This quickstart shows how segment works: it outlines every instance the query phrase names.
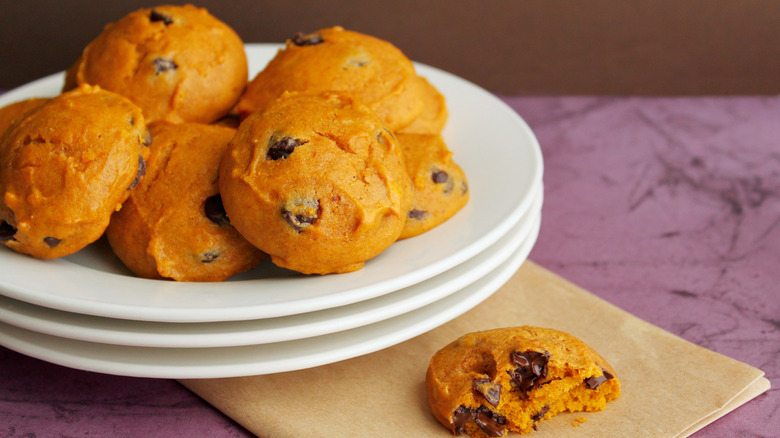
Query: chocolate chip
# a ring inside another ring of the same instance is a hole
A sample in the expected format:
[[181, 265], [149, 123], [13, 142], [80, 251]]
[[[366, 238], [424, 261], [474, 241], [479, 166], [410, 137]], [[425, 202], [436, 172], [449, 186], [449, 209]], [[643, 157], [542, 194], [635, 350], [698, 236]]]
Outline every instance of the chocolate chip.
[[483, 405], [476, 410], [475, 422], [488, 436], [495, 437], [499, 437], [503, 436], [507, 422], [507, 419], [497, 413], [491, 411]]
[[599, 376], [595, 376], [588, 378], [584, 380], [585, 384], [588, 389], [596, 389], [605, 382], [614, 378], [612, 374], [602, 368], [603, 375]]
[[17, 229], [8, 223], [4, 221], [0, 224], [0, 244], [10, 240], [14, 240], [14, 236], [17, 231]]
[[324, 41], [321, 35], [317, 33], [305, 34], [301, 32], [297, 32], [291, 39], [294, 44], [298, 46], [310, 46], [319, 44]]
[[173, 18], [169, 15], [163, 14], [156, 10], [157, 9], [152, 9], [150, 13], [150, 22], [157, 22], [162, 21], [166, 26], [173, 23]]
[[136, 176], [134, 180], [131, 184], [126, 190], [130, 190], [137, 186], [140, 181], [140, 179], [146, 172], [147, 168], [145, 160], [139, 154], [138, 159], [138, 168]]
[[537, 422], [541, 420], [550, 409], [550, 405], [545, 405], [539, 412], [533, 415], [532, 415], [531, 419], [533, 422]]
[[476, 415], [473, 409], [467, 407], [461, 404], [453, 413], [452, 418], [453, 431], [457, 436], [464, 432], [464, 426], [468, 423], [474, 421]]
[[147, 128], [142, 138], [142, 145], [147, 146], [151, 145], [153, 138], [148, 128]]
[[154, 62], [155, 76], [159, 75], [161, 73], [171, 70], [177, 70], [178, 66], [172, 59], [162, 58], [157, 58], [152, 62]]
[[297, 139], [287, 136], [286, 136], [279, 139], [279, 138], [272, 137], [269, 141], [269, 147], [266, 155], [266, 159], [275, 160], [286, 158], [293, 153], [295, 148], [307, 143], [307, 141]]
[[210, 263], [217, 259], [219, 255], [218, 251], [214, 250], [202, 254], [201, 263]]
[[467, 191], [469, 190], [467, 182], [465, 180], [461, 182], [461, 195], [464, 195], [469, 192]]
[[550, 355], [547, 351], [542, 352], [528, 351], [523, 352], [512, 352], [510, 358], [512, 362], [517, 368], [513, 371], [507, 371], [511, 377], [513, 383], [522, 391], [527, 391], [540, 386], [540, 380], [546, 378], [548, 370], [547, 365]]
[[214, 223], [220, 226], [226, 226], [231, 224], [224, 207], [221, 196], [217, 194], [206, 199], [204, 203], [204, 213], [207, 218]]
[[424, 218], [427, 217], [428, 213], [423, 210], [413, 209], [408, 212], [407, 217], [410, 219], [415, 219], [419, 220]]
[[484, 397], [492, 406], [497, 407], [500, 401], [500, 397], [502, 388], [498, 382], [493, 382], [488, 378], [474, 378], [472, 381], [472, 385], [473, 389]]
[[285, 202], [281, 210], [281, 215], [292, 228], [299, 233], [313, 224], [318, 220], [320, 213], [320, 205], [318, 200], [296, 200]]
[[42, 240], [51, 248], [56, 248], [54, 247], [58, 246], [61, 241], [62, 240], [54, 237], [46, 237]]
[[449, 180], [448, 175], [445, 171], [437, 171], [439, 170], [432, 172], [432, 178], [433, 182], [438, 184], [445, 183]]

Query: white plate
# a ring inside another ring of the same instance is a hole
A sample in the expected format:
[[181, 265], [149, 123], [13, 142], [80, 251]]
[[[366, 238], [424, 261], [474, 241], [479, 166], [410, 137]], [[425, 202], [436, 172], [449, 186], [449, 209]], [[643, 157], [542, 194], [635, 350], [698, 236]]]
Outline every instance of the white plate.
[[366, 325], [399, 315], [431, 303], [459, 290], [480, 278], [505, 261], [526, 241], [541, 216], [542, 192], [540, 190], [526, 214], [504, 237], [487, 249], [463, 263], [427, 280], [383, 296], [353, 304], [314, 312], [283, 317], [253, 320], [200, 323], [165, 323], [114, 319], [67, 312], [42, 307], [0, 296], [0, 321], [29, 330], [61, 337], [86, 341], [128, 346], [194, 348], [252, 345], [293, 340], [323, 335]]
[[[469, 203], [450, 220], [423, 235], [397, 242], [356, 272], [341, 275], [313, 276], [296, 275], [267, 263], [256, 269], [223, 283], [184, 283], [136, 278], [98, 244], [88, 247], [74, 255], [55, 260], [40, 260], [17, 254], [4, 248], [0, 249], [0, 263], [3, 273], [0, 283], [0, 294], [22, 301], [60, 310], [114, 318], [166, 322], [199, 322], [244, 320], [277, 317], [337, 307], [381, 296], [425, 280], [454, 267], [479, 253], [500, 239], [524, 214], [541, 185], [543, 165], [538, 142], [527, 124], [510, 108], [490, 93], [463, 79], [428, 66], [417, 64], [418, 72], [429, 79], [447, 97], [450, 118], [443, 134], [456, 159], [467, 175], [471, 192]], [[62, 73], [36, 81], [0, 96], [0, 106], [29, 97], [54, 95], [61, 89]], [[253, 44], [246, 46], [253, 76], [274, 54], [279, 45]]]
[[490, 296], [509, 279], [526, 259], [538, 235], [539, 223], [538, 219], [531, 233], [515, 253], [490, 273], [455, 293], [421, 308], [369, 325], [326, 335], [284, 342], [257, 345], [211, 348], [152, 348], [95, 343], [56, 337], [0, 323], [0, 344], [20, 353], [65, 366], [90, 371], [127, 376], [180, 379], [237, 377], [291, 371], [323, 365], [370, 353], [399, 343], [435, 328], [463, 314]]

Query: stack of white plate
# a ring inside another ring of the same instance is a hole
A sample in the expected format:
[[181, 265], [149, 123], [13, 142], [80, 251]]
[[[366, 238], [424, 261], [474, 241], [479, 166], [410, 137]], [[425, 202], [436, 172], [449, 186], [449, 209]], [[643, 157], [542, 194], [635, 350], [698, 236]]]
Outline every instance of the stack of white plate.
[[[38, 260], [0, 247], [0, 345], [34, 357], [74, 368], [130, 376], [170, 378], [217, 378], [281, 372], [322, 365], [376, 351], [419, 335], [455, 318], [483, 301], [505, 283], [527, 257], [539, 233], [542, 199], [542, 157], [538, 143], [528, 126], [514, 111], [490, 93], [451, 74], [418, 63], [418, 73], [428, 78], [446, 97], [451, 116], [442, 135], [469, 179], [470, 202], [450, 220], [423, 235], [397, 242], [355, 273], [321, 276], [302, 276], [273, 266], [270, 262], [223, 283], [180, 283], [132, 277], [102, 240], [73, 255], [55, 260]], [[26, 85], [0, 97], [0, 107], [28, 97], [55, 96], [61, 88], [62, 73]], [[278, 45], [247, 44], [251, 77], [260, 70], [276, 51]]]

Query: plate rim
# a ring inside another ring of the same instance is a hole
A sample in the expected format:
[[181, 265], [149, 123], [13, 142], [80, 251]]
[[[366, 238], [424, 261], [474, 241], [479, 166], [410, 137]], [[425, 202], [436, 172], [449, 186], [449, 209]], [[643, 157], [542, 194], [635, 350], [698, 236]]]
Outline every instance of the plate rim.
[[[175, 348], [132, 347], [94, 343], [63, 338], [34, 332], [0, 323], [0, 344], [20, 353], [56, 364], [86, 371], [133, 377], [182, 379], [239, 377], [293, 371], [320, 366], [368, 354], [400, 343], [433, 329], [467, 312], [489, 297], [508, 281], [526, 260], [538, 237], [541, 224], [540, 216], [527, 244], [517, 249], [514, 254], [484, 277], [460, 291], [422, 308], [386, 320], [349, 330], [295, 341], [247, 346], [187, 349]], [[253, 357], [245, 362], [219, 365], [206, 364], [191, 357], [156, 365], [143, 364], [138, 359], [120, 363], [116, 357], [121, 350], [142, 350], [155, 351], [155, 357], [159, 358], [162, 353], [196, 355], [201, 354], [213, 358], [226, 358], [232, 351], [247, 350], [243, 355]], [[296, 342], [302, 345], [329, 345], [325, 350], [309, 356], [295, 357], [289, 354], [280, 354], [278, 359], [266, 362], [258, 361], [269, 356], [251, 350], [277, 346]], [[429, 318], [410, 323], [405, 322], [423, 311], [441, 307], [442, 311], [435, 314], [436, 318]], [[101, 350], [100, 359], [73, 352], [67, 353], [62, 351], [67, 344], [66, 349], [75, 350], [94, 348]], [[362, 336], [363, 340], [357, 343], [341, 340], [342, 347], [331, 348], [334, 337]], [[370, 329], [395, 324], [397, 329], [385, 328], [385, 334], [377, 337], [363, 333]], [[49, 341], [49, 347], [44, 347], [29, 339]], [[466, 298], [459, 301], [460, 293], [467, 289]], [[484, 284], [475, 286], [484, 279]], [[52, 344], [60, 348], [53, 349]], [[447, 306], [452, 301], [455, 305]]]
[[[511, 236], [500, 240], [462, 264], [422, 282], [409, 286], [405, 296], [394, 302], [393, 297], [403, 290], [354, 304], [321, 311], [349, 311], [350, 306], [369, 306], [353, 313], [341, 314], [331, 320], [320, 319], [312, 326], [305, 323], [267, 328], [258, 327], [267, 319], [205, 323], [175, 323], [126, 320], [79, 314], [46, 308], [0, 296], [0, 322], [44, 334], [89, 342], [144, 347], [209, 348], [283, 342], [328, 334], [359, 327], [391, 318], [427, 305], [456, 292], [486, 275], [502, 263], [524, 244], [532, 232], [535, 222], [540, 220], [543, 195], [541, 190], [535, 197], [530, 210], [510, 230]], [[88, 326], [92, 318], [100, 319], [101, 325], [120, 325], [118, 329], [107, 331]], [[431, 286], [426, 284], [447, 273], [456, 271], [455, 275]], [[303, 320], [312, 314], [306, 313], [273, 319], [291, 318]], [[211, 328], [213, 332], [186, 333], [194, 326], [207, 330]], [[177, 332], [166, 331], [163, 335], [158, 331], [162, 325]], [[83, 319], [76, 324], [66, 322], [66, 318]], [[371, 301], [377, 302], [390, 301], [389, 304], [372, 305]], [[481, 256], [475, 265], [463, 266]], [[52, 323], [52, 311], [58, 320]], [[391, 311], [383, 310], [388, 306], [392, 307]], [[21, 305], [24, 313], [17, 311]]]

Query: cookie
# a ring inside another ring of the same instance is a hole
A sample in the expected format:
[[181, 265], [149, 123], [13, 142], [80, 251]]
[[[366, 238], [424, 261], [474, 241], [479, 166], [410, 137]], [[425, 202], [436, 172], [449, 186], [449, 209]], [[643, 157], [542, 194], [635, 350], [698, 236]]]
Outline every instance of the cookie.
[[464, 172], [454, 160], [441, 135], [435, 134], [398, 134], [396, 136], [404, 153], [405, 168], [413, 183], [414, 189], [413, 200], [407, 215], [407, 220], [400, 239], [412, 237], [423, 233], [439, 225], [450, 218], [467, 204], [469, 197], [468, 183]]
[[255, 112], [242, 122], [223, 159], [220, 170], [220, 187], [225, 209], [233, 224], [248, 240], [268, 254], [276, 265], [306, 274], [344, 273], [360, 269], [365, 261], [379, 254], [396, 240], [402, 231], [412, 194], [411, 182], [404, 169], [402, 154], [397, 141], [370, 109], [350, 96], [332, 92], [314, 95], [287, 93], [262, 112]]
[[446, 124], [449, 114], [444, 95], [424, 77], [418, 77], [417, 80], [420, 95], [423, 101], [423, 108], [421, 113], [408, 125], [398, 130], [397, 132], [415, 134], [440, 134]]
[[150, 140], [141, 110], [129, 100], [117, 94], [86, 85], [52, 99], [12, 125], [3, 136], [0, 145], [0, 225], [0, 239], [13, 250], [42, 258], [54, 258], [73, 253], [99, 238], [109, 223], [111, 214], [120, 207], [143, 174]]
[[180, 281], [221, 281], [254, 267], [266, 256], [248, 242], [235, 230], [223, 208], [217, 182], [219, 162], [235, 130], [225, 127], [191, 123], [173, 125], [156, 123], [150, 128], [153, 138], [145, 177], [133, 191], [121, 210], [114, 214], [106, 232], [110, 244], [115, 253], [129, 269], [139, 276], [147, 278], [168, 278]]
[[336, 91], [349, 94], [364, 103], [380, 116], [388, 129], [394, 131], [411, 123], [422, 112], [423, 104], [414, 65], [399, 49], [388, 42], [371, 36], [337, 27], [333, 27], [305, 35], [298, 34], [286, 42], [285, 46], [249, 84], [236, 109], [242, 119], [256, 111], [263, 111], [279, 96], [286, 91], [317, 93], [325, 91]]
[[100, 35], [87, 45], [78, 61], [66, 73], [65, 88], [80, 84], [94, 84], [128, 97], [142, 108], [148, 123], [163, 121], [174, 123], [191, 122], [210, 123], [227, 114], [243, 92], [248, 79], [247, 60], [241, 39], [231, 28], [204, 10], [191, 5], [181, 6], [166, 5], [134, 11], [116, 22], [108, 24]]
[[613, 368], [600, 356], [582, 341], [566, 333], [550, 329], [525, 326], [498, 329], [467, 334], [441, 349], [432, 357], [426, 376], [426, 387], [430, 406], [437, 420], [456, 435], [464, 433], [473, 437], [502, 436], [507, 431], [527, 433], [537, 429], [537, 423], [565, 411], [596, 411], [604, 409], [607, 402], [620, 396], [620, 382]]
[[39, 107], [48, 101], [50, 99], [44, 98], [32, 98], [25, 100], [19, 101], [0, 108], [0, 136], [16, 121], [22, 118], [30, 111]]

